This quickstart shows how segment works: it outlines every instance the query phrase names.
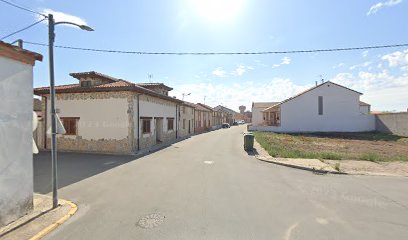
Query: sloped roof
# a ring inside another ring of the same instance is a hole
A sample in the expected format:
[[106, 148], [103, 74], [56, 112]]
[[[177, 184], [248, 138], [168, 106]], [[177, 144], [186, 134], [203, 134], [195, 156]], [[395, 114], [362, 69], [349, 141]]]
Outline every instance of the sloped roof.
[[30, 64], [34, 65], [36, 59], [38, 61], [43, 61], [43, 57], [41, 54], [27, 50], [11, 44], [0, 41], [0, 56], [4, 56], [11, 59], [26, 63], [30, 63]]
[[253, 109], [254, 107], [257, 108], [267, 108], [280, 102], [253, 102], [252, 105]]
[[210, 110], [198, 104], [195, 104], [195, 108], [196, 110], [209, 112]]
[[182, 104], [193, 108], [196, 108], [196, 104], [185, 101], [183, 101]]
[[214, 108], [214, 109], [218, 111], [219, 110], [220, 110], [229, 114], [234, 114], [238, 113], [233, 110], [223, 106], [219, 105]]
[[121, 80], [98, 72], [92, 71], [89, 72], [84, 72], [72, 73], [68, 74], [73, 77], [78, 79], [79, 80], [82, 78], [86, 77], [95, 78], [101, 78], [110, 82], [115, 82]]
[[[87, 72], [83, 73], [74, 73], [69, 75], [74, 77], [89, 76], [96, 76], [105, 78], [111, 81], [107, 83], [93, 86], [84, 87], [79, 84], [71, 84], [65, 85], [55, 86], [56, 93], [67, 93], [90, 92], [96, 92], [119, 91], [132, 91], [152, 96], [171, 101], [179, 103], [182, 103], [182, 101], [178, 99], [161, 94], [140, 86], [134, 83], [121, 79], [117, 79], [100, 73], [94, 72]], [[49, 87], [34, 88], [34, 94], [39, 95], [45, 94], [49, 94]]]
[[205, 108], [211, 111], [215, 111], [213, 108], [207, 105], [200, 103], [196, 103], [199, 105], [200, 105]]
[[170, 91], [174, 89], [162, 83], [136, 83], [136, 85], [138, 85], [142, 87], [148, 88], [155, 87], [161, 87], [167, 90], [168, 91]]
[[362, 101], [360, 101], [359, 104], [361, 106], [371, 106], [371, 105]]
[[277, 106], [289, 101], [306, 93], [322, 86], [328, 83], [335, 85], [339, 87], [341, 87], [347, 90], [355, 92], [361, 95], [362, 95], [362, 93], [346, 87], [332, 82], [331, 81], [327, 81], [320, 84], [306, 90], [294, 96], [284, 100], [284, 101], [278, 103], [271, 106], [266, 109], [262, 110], [265, 111], [267, 111]]

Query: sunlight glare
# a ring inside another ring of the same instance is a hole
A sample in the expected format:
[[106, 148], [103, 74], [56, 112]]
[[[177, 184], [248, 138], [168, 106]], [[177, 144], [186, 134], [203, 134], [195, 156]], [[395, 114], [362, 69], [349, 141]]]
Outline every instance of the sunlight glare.
[[244, 0], [193, 0], [195, 10], [200, 16], [210, 21], [219, 23], [227, 21], [234, 20], [243, 9], [246, 1]]

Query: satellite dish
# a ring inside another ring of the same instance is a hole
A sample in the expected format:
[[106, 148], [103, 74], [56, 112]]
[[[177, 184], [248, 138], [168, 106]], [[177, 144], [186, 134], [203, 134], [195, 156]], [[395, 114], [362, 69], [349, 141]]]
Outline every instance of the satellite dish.
[[[59, 134], [65, 134], [66, 132], [66, 131], [57, 113], [56, 115], [56, 133]], [[51, 135], [51, 127], [47, 130], [47, 134], [50, 135]]]
[[[38, 125], [38, 118], [37, 114], [33, 111], [32, 130], [33, 132], [37, 129]], [[38, 154], [39, 152], [38, 148], [35, 142], [34, 137], [32, 137], [32, 150], [33, 154]]]

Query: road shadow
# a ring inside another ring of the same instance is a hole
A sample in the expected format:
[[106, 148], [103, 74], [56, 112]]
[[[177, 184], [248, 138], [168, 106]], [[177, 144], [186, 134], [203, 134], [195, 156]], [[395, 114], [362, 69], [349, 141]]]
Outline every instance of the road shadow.
[[[80, 153], [58, 152], [58, 187], [61, 188], [83, 180], [116, 167], [122, 165], [140, 158], [139, 156], [125, 155], [108, 155], [98, 154]], [[51, 192], [51, 155], [49, 151], [45, 151], [35, 155], [33, 160], [34, 177], [34, 192], [45, 194]]]
[[[155, 145], [150, 148], [142, 150], [134, 155], [122, 155], [70, 152], [58, 152], [58, 187], [62, 188], [85, 179], [109, 170], [132, 161], [136, 160], [153, 153], [172, 146], [176, 143], [190, 138], [190, 136], [186, 137], [180, 138], [172, 142], [159, 144]], [[33, 156], [34, 188], [34, 192], [45, 194], [51, 192], [52, 188], [51, 181], [51, 155], [50, 151], [43, 151]]]
[[259, 155], [258, 151], [254, 148], [251, 150], [245, 150], [249, 156], [254, 156]]

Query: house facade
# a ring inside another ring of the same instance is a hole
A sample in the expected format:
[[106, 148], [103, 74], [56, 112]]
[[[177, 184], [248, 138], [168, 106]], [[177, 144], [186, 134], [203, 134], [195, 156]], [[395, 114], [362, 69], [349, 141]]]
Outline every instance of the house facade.
[[179, 110], [180, 114], [179, 121], [179, 136], [182, 137], [187, 137], [195, 133], [195, 104], [187, 102], [184, 101], [181, 105], [180, 109]]
[[199, 104], [195, 104], [195, 133], [203, 133], [203, 132], [211, 130], [211, 126], [212, 112], [211, 110]]
[[360, 106], [360, 99], [361, 93], [332, 82], [327, 81], [293, 97], [272, 105], [262, 111], [262, 120], [260, 124], [258, 119], [258, 124], [253, 124], [249, 129], [251, 130], [283, 132], [352, 132], [371, 131], [375, 130], [375, 125], [374, 116], [361, 111]]
[[269, 107], [279, 103], [280, 102], [253, 102], [252, 105], [252, 117], [251, 121], [253, 126], [258, 126], [262, 125], [264, 120], [264, 116], [262, 111]]
[[227, 123], [231, 125], [237, 120], [237, 113], [231, 109], [228, 108], [220, 105], [217, 106], [213, 109], [222, 113], [222, 115], [223, 123]]
[[33, 98], [32, 90], [33, 84], [33, 67], [36, 61], [42, 61], [42, 55], [0, 41], [0, 95], [3, 99], [0, 102], [0, 164], [1, 168], [0, 181], [0, 227], [4, 226], [31, 211], [33, 207]]
[[[162, 84], [137, 84], [95, 72], [81, 72], [69, 74], [78, 80], [79, 84], [56, 86], [56, 104], [58, 114], [66, 130], [66, 134], [57, 136], [58, 149], [68, 151], [95, 152], [110, 153], [131, 154], [158, 144], [174, 141], [179, 137], [179, 112], [183, 102], [177, 99], [168, 96], [168, 92], [172, 89]], [[42, 97], [42, 106], [44, 117], [42, 139], [38, 141], [41, 149], [50, 149], [50, 138], [45, 131], [50, 128], [50, 110], [49, 88], [34, 88], [34, 93]]]

